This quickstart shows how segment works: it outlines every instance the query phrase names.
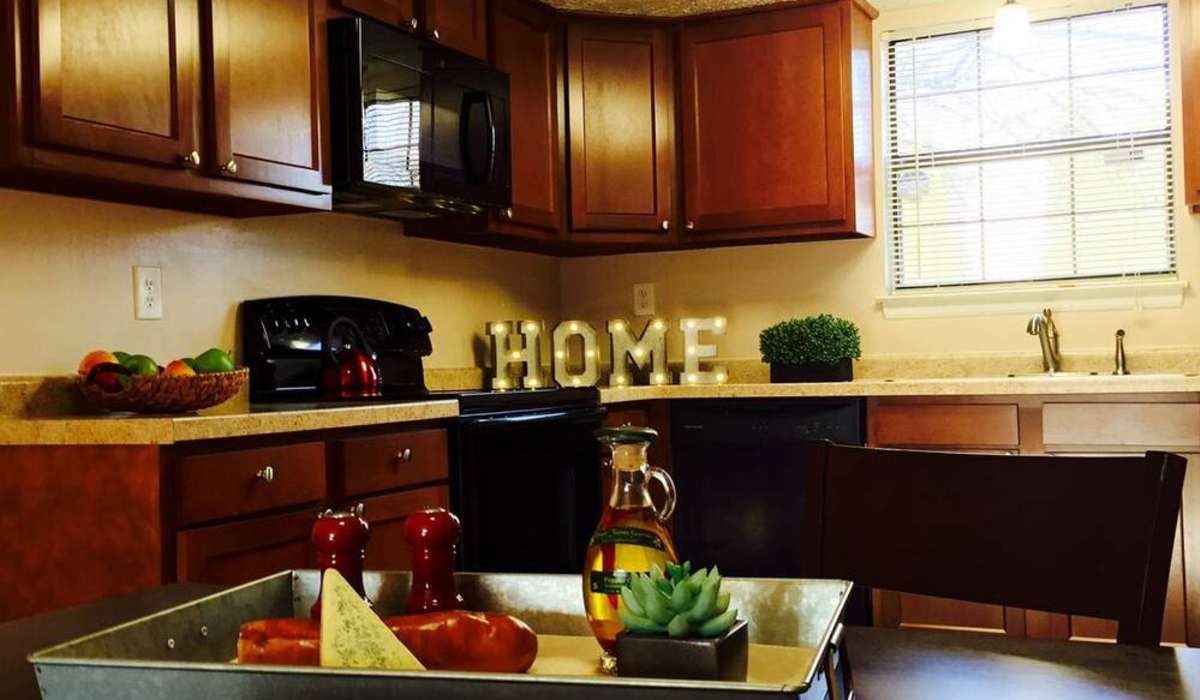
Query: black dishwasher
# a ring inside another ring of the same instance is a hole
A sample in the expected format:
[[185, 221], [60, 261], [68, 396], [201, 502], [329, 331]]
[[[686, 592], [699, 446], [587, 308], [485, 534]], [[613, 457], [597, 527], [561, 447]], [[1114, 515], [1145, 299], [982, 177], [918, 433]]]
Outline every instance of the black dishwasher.
[[675, 517], [675, 539], [681, 555], [702, 566], [718, 563], [723, 574], [742, 577], [779, 577], [794, 578], [802, 576], [799, 530], [804, 497], [802, 466], [805, 440], [826, 439], [842, 444], [864, 445], [865, 401], [856, 398], [820, 399], [756, 399], [677, 401], [672, 404], [673, 476], [677, 484], [678, 506]]

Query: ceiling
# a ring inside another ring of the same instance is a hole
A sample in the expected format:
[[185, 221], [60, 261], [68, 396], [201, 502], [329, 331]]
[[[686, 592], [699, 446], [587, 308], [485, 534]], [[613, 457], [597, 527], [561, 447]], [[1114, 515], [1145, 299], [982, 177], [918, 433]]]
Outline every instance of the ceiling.
[[[624, 15], [630, 15], [664, 17], [676, 17], [773, 4], [777, 4], [780, 0], [541, 0], [547, 4], [563, 10]], [[934, 4], [938, 4], [947, 0], [867, 0], [873, 6], [882, 11]]]

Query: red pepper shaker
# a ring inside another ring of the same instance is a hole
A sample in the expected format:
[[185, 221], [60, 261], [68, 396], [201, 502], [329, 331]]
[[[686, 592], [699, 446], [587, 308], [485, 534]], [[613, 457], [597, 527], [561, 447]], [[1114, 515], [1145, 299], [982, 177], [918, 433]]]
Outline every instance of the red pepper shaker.
[[[317, 556], [317, 563], [323, 577], [325, 570], [332, 567], [340, 573], [357, 593], [366, 600], [363, 579], [363, 570], [366, 546], [369, 534], [369, 525], [363, 517], [363, 506], [360, 502], [351, 512], [328, 509], [319, 514], [311, 533], [311, 541], [315, 548]], [[312, 619], [319, 619], [321, 612], [321, 597], [319, 595], [310, 612]]]
[[456, 544], [461, 534], [461, 526], [458, 518], [445, 509], [432, 509], [414, 513], [407, 518], [404, 536], [412, 552], [412, 583], [405, 607], [407, 614], [413, 614], [462, 608], [464, 600], [457, 590], [454, 577], [454, 569]]

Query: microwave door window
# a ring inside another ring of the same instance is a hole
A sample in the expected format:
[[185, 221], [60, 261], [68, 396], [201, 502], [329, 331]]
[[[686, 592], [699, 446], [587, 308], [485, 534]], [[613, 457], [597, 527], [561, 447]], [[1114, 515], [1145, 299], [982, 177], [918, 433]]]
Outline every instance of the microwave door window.
[[363, 166], [364, 180], [376, 184], [406, 188], [420, 188], [420, 143], [421, 103], [419, 99], [389, 94], [376, 94], [365, 100], [363, 135]]

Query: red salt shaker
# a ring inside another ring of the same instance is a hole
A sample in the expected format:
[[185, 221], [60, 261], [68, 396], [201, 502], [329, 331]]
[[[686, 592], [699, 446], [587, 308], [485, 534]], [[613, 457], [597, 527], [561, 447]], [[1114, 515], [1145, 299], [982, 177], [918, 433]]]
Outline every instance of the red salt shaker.
[[407, 518], [404, 535], [412, 553], [412, 585], [406, 601], [405, 609], [408, 614], [415, 614], [462, 608], [464, 600], [457, 590], [454, 578], [454, 568], [456, 544], [461, 534], [461, 526], [458, 518], [445, 509], [433, 509], [414, 513]]
[[[334, 568], [341, 574], [356, 592], [366, 600], [363, 579], [363, 570], [366, 546], [369, 534], [369, 526], [363, 517], [363, 506], [360, 502], [352, 511], [335, 511], [328, 509], [319, 514], [311, 533], [311, 541], [316, 551], [317, 563], [322, 575], [322, 589], [324, 572], [329, 568]], [[310, 612], [312, 619], [320, 619], [322, 599], [319, 595]]]

